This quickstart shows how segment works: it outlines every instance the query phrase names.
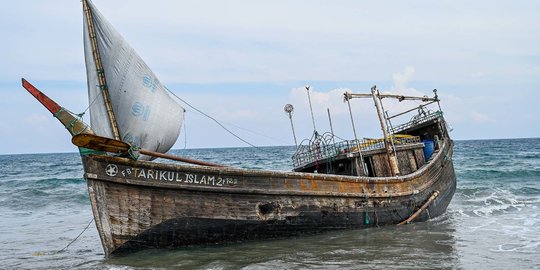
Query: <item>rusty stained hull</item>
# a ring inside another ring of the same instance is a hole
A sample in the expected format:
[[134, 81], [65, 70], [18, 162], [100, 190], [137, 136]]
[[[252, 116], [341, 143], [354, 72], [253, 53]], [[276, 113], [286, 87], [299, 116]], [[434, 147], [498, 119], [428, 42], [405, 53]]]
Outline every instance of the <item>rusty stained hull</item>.
[[169, 248], [285, 237], [339, 229], [360, 228], [382, 225], [396, 224], [406, 219], [422, 205], [437, 190], [440, 194], [432, 204], [414, 221], [422, 221], [444, 213], [455, 191], [456, 179], [452, 161], [453, 143], [448, 139], [441, 149], [427, 165], [410, 175], [398, 177], [374, 178], [303, 173], [203, 167], [136, 161], [122, 158], [102, 156], [82, 156], [91, 201], [96, 223], [106, 255], [121, 254], [147, 248]]

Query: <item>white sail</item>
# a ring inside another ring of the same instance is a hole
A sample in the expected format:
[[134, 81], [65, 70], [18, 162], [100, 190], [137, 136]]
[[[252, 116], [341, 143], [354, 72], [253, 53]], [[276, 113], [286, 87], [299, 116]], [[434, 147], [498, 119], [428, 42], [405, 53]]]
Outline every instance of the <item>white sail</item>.
[[[90, 12], [91, 24], [93, 25], [104, 75], [106, 80], [109, 97], [116, 120], [119, 133], [121, 139], [134, 145], [148, 150], [165, 153], [173, 146], [178, 137], [184, 117], [184, 109], [172, 99], [155, 75], [135, 51], [99, 12], [92, 3], [88, 1]], [[84, 45], [90, 106], [91, 128], [99, 135], [114, 138], [106, 108], [103, 92], [99, 82], [97, 66], [93, 51], [92, 42], [85, 12], [84, 29]]]

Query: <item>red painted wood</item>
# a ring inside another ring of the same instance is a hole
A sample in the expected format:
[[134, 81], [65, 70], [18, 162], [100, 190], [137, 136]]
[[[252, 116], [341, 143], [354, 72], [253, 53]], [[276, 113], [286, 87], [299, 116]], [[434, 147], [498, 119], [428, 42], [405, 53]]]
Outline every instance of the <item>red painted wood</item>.
[[60, 106], [54, 101], [47, 96], [39, 90], [26, 80], [22, 77], [22, 86], [31, 94], [42, 104], [53, 114], [55, 114], [61, 110], [61, 106]]

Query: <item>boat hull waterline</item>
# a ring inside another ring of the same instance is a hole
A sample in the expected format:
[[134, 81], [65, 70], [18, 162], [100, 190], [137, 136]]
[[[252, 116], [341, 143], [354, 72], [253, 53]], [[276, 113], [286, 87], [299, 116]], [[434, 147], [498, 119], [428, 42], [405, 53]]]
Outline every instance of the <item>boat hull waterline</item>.
[[397, 224], [405, 220], [421, 207], [435, 193], [440, 194], [414, 221], [424, 221], [444, 213], [455, 191], [456, 179], [452, 161], [453, 142], [447, 139], [441, 148], [424, 167], [414, 173], [404, 176], [379, 178], [306, 173], [219, 168], [138, 161], [123, 158], [98, 155], [83, 155], [83, 162], [93, 211], [106, 255], [120, 254], [150, 248], [173, 248], [197, 245], [206, 245], [265, 239], [280, 238], [340, 229], [348, 229]]

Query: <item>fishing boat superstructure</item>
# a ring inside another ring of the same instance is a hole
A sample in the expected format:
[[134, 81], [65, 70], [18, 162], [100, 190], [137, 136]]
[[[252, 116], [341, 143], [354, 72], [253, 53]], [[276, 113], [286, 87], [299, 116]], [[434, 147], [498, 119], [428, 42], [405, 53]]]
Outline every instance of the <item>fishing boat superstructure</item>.
[[[411, 174], [426, 164], [426, 162], [445, 140], [450, 140], [436, 90], [434, 98], [385, 94], [381, 94], [374, 86], [371, 94], [364, 94], [344, 93], [346, 102], [353, 98], [373, 98], [376, 104], [382, 104], [382, 98], [394, 98], [400, 101], [407, 100], [421, 101], [422, 103], [418, 106], [392, 116], [378, 112], [384, 136], [382, 139], [342, 140], [331, 132], [327, 132], [321, 135], [316, 130], [310, 140], [305, 140], [298, 146], [293, 158], [294, 171], [303, 172], [312, 172], [343, 175], [350, 175], [376, 177], [386, 177]], [[412, 112], [417, 112], [410, 121], [395, 127], [391, 126], [391, 119]], [[435, 103], [439, 105], [437, 111], [428, 110], [428, 106]]]

